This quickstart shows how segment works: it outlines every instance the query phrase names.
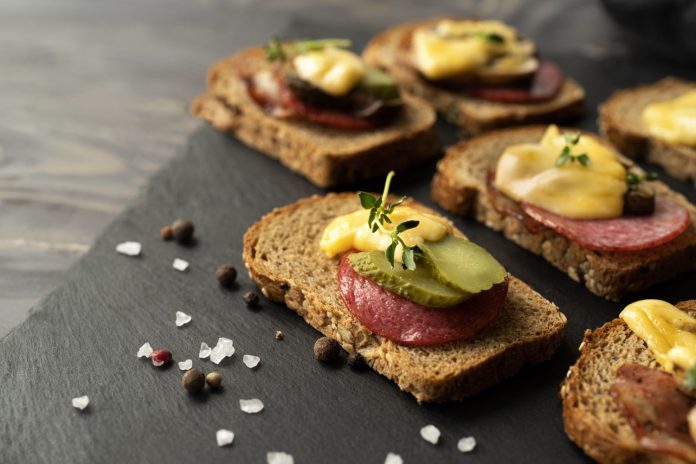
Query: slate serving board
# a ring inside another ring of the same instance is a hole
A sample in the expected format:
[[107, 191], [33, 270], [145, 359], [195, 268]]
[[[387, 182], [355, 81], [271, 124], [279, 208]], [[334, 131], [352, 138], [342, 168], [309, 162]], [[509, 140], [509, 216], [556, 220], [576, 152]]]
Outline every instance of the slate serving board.
[[[475, 222], [454, 218], [474, 241], [486, 246], [507, 268], [560, 307], [570, 320], [563, 343], [551, 362], [525, 368], [519, 375], [461, 403], [420, 406], [388, 380], [371, 371], [356, 374], [344, 364], [331, 368], [314, 361], [311, 347], [318, 334], [284, 306], [264, 301], [258, 310], [247, 310], [240, 296], [252, 287], [241, 262], [241, 239], [248, 226], [273, 208], [321, 191], [278, 164], [203, 124], [173, 163], [154, 176], [140, 198], [109, 227], [75, 268], [67, 274], [66, 283], [34, 308], [29, 318], [0, 342], [0, 462], [116, 463], [265, 462], [266, 451], [281, 450], [293, 454], [297, 463], [382, 463], [388, 451], [399, 453], [407, 463], [442, 462], [584, 462], [588, 459], [565, 438], [557, 388], [575, 357], [583, 331], [613, 319], [622, 307], [594, 296], [543, 261]], [[555, 55], [561, 66], [588, 89], [588, 115], [577, 127], [595, 130], [593, 108], [615, 88], [653, 80], [668, 74], [694, 78], [692, 71], [642, 59], [612, 57], [590, 61], [578, 55]], [[189, 358], [204, 371], [221, 370], [225, 385], [224, 391], [192, 399], [181, 389], [179, 368], [157, 369], [134, 355], [143, 342], [172, 350], [176, 362]], [[432, 206], [429, 190], [435, 162], [396, 175], [393, 189]], [[298, 21], [286, 36], [351, 36], [360, 47], [373, 31], [352, 25], [309, 23]], [[189, 217], [196, 225], [197, 243], [190, 248], [159, 240], [159, 228], [177, 217]], [[201, 341], [213, 345], [219, 336], [233, 338], [238, 353], [218, 368], [197, 356]], [[649, 296], [675, 301], [694, 297], [692, 272], [634, 298]], [[229, 261], [241, 269], [238, 289], [221, 290], [214, 277], [216, 266]], [[143, 242], [142, 256], [131, 258], [115, 254], [115, 244], [128, 240]], [[434, 447], [419, 438], [419, 428], [432, 422], [443, 432], [440, 444]], [[256, 416], [240, 412], [239, 398], [262, 398], [266, 409]], [[463, 455], [455, 449], [458, 438], [474, 435], [479, 443], [473, 454]], [[237, 434], [232, 447], [217, 448], [214, 432], [222, 427]], [[92, 402], [85, 412], [74, 411], [69, 400], [86, 393]], [[260, 355], [262, 361], [258, 370], [248, 370], [240, 360], [244, 353]], [[193, 322], [180, 329], [173, 324], [177, 309], [193, 315]], [[666, 178], [669, 184], [696, 202], [696, 192], [688, 185]], [[459, 137], [453, 128], [443, 123], [439, 128], [445, 145]], [[181, 274], [170, 267], [175, 256], [191, 262], [189, 271]], [[381, 181], [363, 182], [359, 188], [379, 190]], [[276, 329], [285, 333], [283, 342], [273, 339]]]

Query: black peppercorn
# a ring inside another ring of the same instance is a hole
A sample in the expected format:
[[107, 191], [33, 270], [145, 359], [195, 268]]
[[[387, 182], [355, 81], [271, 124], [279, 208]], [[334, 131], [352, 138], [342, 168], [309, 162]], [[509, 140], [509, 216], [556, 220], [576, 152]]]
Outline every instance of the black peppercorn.
[[258, 305], [259, 301], [259, 295], [254, 292], [246, 292], [243, 296], [244, 301], [248, 307], [255, 307]]
[[349, 366], [353, 369], [357, 370], [361, 370], [365, 368], [367, 364], [363, 356], [356, 352], [352, 352], [347, 357], [347, 362]]
[[224, 264], [216, 269], [216, 277], [221, 286], [227, 287], [231, 287], [234, 283], [237, 276], [237, 272], [236, 268], [232, 265], [228, 264]]
[[193, 394], [197, 394], [201, 392], [205, 386], [206, 378], [202, 371], [196, 368], [194, 368], [189, 370], [183, 375], [182, 380], [182, 386], [188, 393]]
[[322, 362], [332, 362], [336, 360], [340, 354], [341, 348], [340, 344], [337, 341], [327, 337], [321, 337], [315, 342], [314, 347], [314, 352], [316, 359]]
[[192, 222], [188, 220], [184, 219], [177, 219], [171, 226], [173, 238], [180, 243], [185, 243], [191, 241], [193, 237], [195, 228]]

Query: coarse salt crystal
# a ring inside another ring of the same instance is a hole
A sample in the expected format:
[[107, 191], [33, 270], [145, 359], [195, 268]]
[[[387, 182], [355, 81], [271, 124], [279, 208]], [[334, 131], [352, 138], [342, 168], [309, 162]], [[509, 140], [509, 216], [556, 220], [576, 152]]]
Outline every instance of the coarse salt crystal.
[[420, 429], [420, 433], [421, 437], [426, 441], [434, 445], [438, 443], [441, 434], [439, 430], [435, 425], [429, 424]]
[[77, 397], [72, 399], [72, 406], [77, 409], [82, 410], [84, 410], [89, 404], [89, 400], [88, 396], [80, 396], [82, 397]]
[[147, 358], [150, 356], [153, 351], [153, 349], [149, 343], [150, 342], [145, 342], [139, 349], [137, 353], [137, 357], [140, 358], [144, 357]]
[[179, 362], [178, 365], [179, 369], [183, 371], [186, 371], [191, 369], [192, 367], [192, 361], [191, 359], [187, 359], [187, 360]]
[[189, 323], [192, 319], [192, 317], [184, 312], [178, 311], [176, 313], [176, 326], [179, 327]]
[[232, 340], [222, 337], [220, 337], [215, 347], [213, 347], [210, 353], [210, 359], [213, 363], [218, 364], [227, 357], [231, 357], [235, 352]]
[[216, 432], [216, 436], [217, 444], [220, 447], [226, 446], [232, 444], [234, 438], [234, 434], [231, 430], [221, 429]]
[[172, 267], [177, 270], [181, 272], [183, 272], [187, 270], [190, 264], [186, 261], [178, 258], [175, 258], [172, 264]]
[[129, 256], [136, 256], [140, 255], [142, 249], [142, 245], [138, 242], [130, 241], [125, 242], [121, 243], [116, 246], [116, 251], [121, 254]]
[[204, 342], [202, 342], [200, 348], [199, 353], [199, 357], [200, 359], [204, 359], [209, 357], [211, 353], [211, 348]]
[[390, 452], [389, 452], [386, 457], [384, 464], [403, 464], [403, 460], [400, 455]]
[[260, 357], [254, 355], [250, 355], [246, 354], [243, 357], [243, 362], [248, 368], [252, 369], [256, 367], [257, 367], [260, 362]]
[[473, 451], [476, 445], [476, 441], [474, 437], [470, 436], [468, 437], [464, 437], [459, 440], [457, 446], [458, 450], [463, 453], [467, 453]]
[[259, 412], [263, 410], [264, 406], [261, 400], [256, 398], [248, 400], [240, 399], [239, 401], [240, 405], [240, 409], [244, 412], [248, 414], [254, 414]]
[[279, 452], [273, 451], [267, 453], [267, 464], [294, 464], [294, 460], [293, 456], [289, 454], [284, 452]]

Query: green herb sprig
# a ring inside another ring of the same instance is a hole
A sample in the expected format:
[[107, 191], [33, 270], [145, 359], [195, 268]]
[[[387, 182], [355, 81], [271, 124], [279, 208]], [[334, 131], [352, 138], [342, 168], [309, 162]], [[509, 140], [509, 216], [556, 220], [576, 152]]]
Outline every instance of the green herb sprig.
[[475, 37], [497, 44], [501, 44], [505, 42], [505, 38], [501, 34], [494, 32], [477, 31], [472, 34]]
[[572, 152], [573, 147], [579, 143], [581, 135], [578, 131], [577, 135], [564, 134], [565, 145], [555, 162], [555, 166], [559, 167], [564, 165], [569, 162], [577, 162], [583, 166], [588, 167], [591, 163], [589, 156], [585, 153], [577, 155], [573, 155]]
[[696, 365], [694, 365], [691, 369], [687, 371], [686, 376], [684, 381], [684, 385], [685, 387], [690, 389], [696, 391]]
[[639, 188], [641, 182], [646, 181], [654, 181], [658, 179], [657, 173], [652, 172], [641, 175], [633, 172], [628, 171], [626, 177], [627, 182], [629, 190], [635, 190]]
[[[390, 185], [392, 179], [395, 173], [392, 170], [387, 176], [382, 196], [378, 198], [367, 192], [362, 191], [358, 192], [362, 208], [370, 210], [368, 218], [368, 225], [373, 233], [382, 230], [386, 232], [384, 224], [391, 224], [393, 220], [388, 216], [393, 213], [394, 209], [404, 201], [407, 197], [403, 196], [392, 203], [387, 203]], [[423, 253], [417, 246], [409, 247], [399, 235], [405, 231], [416, 227], [420, 224], [418, 220], [408, 220], [397, 225], [393, 231], [389, 232], [392, 242], [385, 251], [385, 255], [393, 268], [395, 264], [395, 255], [396, 249], [400, 243], [403, 249], [402, 260], [402, 265], [403, 269], [412, 270], [416, 270], [416, 265], [415, 258]]]
[[351, 46], [351, 41], [347, 39], [328, 39], [306, 40], [298, 40], [284, 44], [277, 36], [273, 36], [265, 47], [267, 61], [285, 61], [291, 55], [299, 54], [311, 51], [315, 51], [330, 47], [347, 48]]

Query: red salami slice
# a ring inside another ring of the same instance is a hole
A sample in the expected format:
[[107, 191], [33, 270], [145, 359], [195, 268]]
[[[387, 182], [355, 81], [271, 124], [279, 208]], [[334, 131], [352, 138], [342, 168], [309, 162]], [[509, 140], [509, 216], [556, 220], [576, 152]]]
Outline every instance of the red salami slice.
[[657, 195], [654, 214], [646, 216], [623, 216], [618, 218], [591, 220], [581, 220], [566, 218], [529, 204], [523, 203], [522, 207], [526, 213], [535, 220], [578, 243], [585, 248], [601, 251], [634, 251], [652, 248], [665, 243], [677, 237], [687, 229], [691, 221], [688, 211], [680, 204], [670, 199]]
[[428, 308], [386, 290], [374, 282], [356, 273], [350, 265], [346, 253], [341, 261], [338, 274], [339, 289], [344, 301], [349, 309], [369, 330], [378, 335], [402, 345], [417, 346], [437, 345], [472, 338], [495, 320], [503, 308], [507, 295], [508, 279], [486, 291], [473, 296], [459, 305], [448, 308]]
[[469, 94], [486, 100], [507, 103], [534, 103], [548, 100], [556, 96], [560, 89], [564, 81], [564, 77], [561, 71], [554, 63], [547, 61], [542, 61], [529, 86], [522, 87], [514, 86], [478, 86], [469, 90]]

